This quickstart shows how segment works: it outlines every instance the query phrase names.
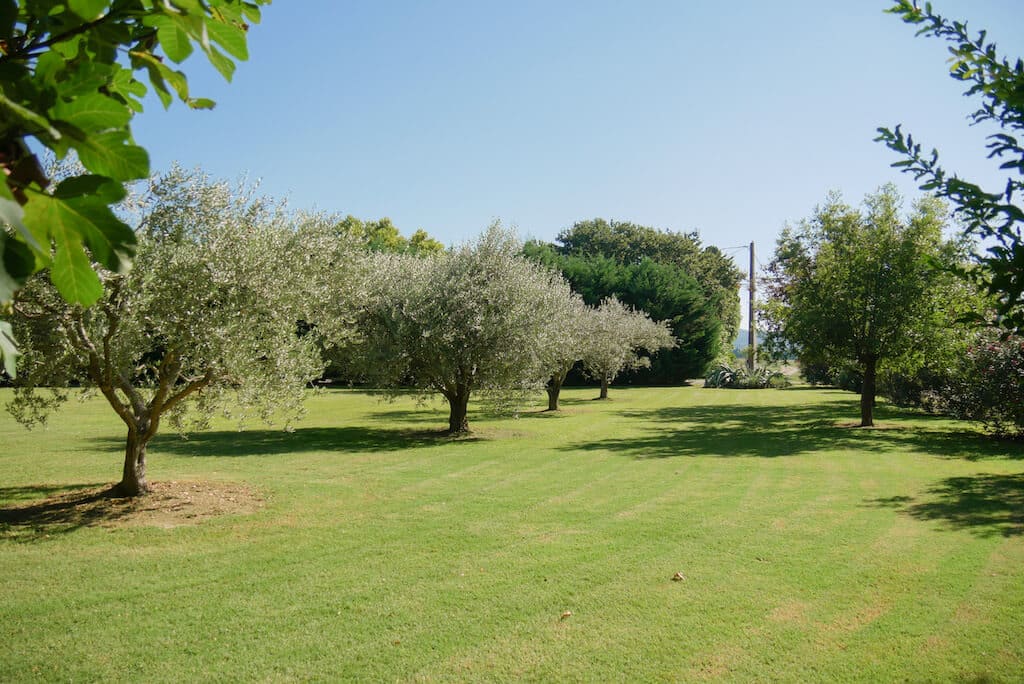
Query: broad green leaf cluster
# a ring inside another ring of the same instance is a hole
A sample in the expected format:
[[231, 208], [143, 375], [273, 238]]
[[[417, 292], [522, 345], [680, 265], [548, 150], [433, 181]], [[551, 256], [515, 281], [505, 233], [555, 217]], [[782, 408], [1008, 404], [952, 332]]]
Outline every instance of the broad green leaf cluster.
[[[198, 49], [225, 78], [231, 80], [236, 60], [247, 60], [246, 30], [260, 19], [260, 7], [270, 0], [0, 0], [0, 166], [5, 174], [0, 193], [0, 306], [8, 306], [16, 290], [37, 270], [48, 267], [53, 285], [65, 301], [88, 306], [103, 297], [101, 277], [90, 265], [95, 262], [111, 273], [125, 273], [136, 249], [136, 234], [109, 208], [125, 196], [124, 183], [149, 176], [149, 155], [133, 141], [130, 124], [150, 86], [166, 108], [176, 97], [192, 108], [211, 108], [213, 101], [192, 96], [185, 74], [176, 67]], [[74, 152], [85, 171], [52, 187], [33, 151], [44, 147], [61, 159]], [[9, 370], [13, 340], [9, 330], [0, 329], [0, 351]], [[144, 72], [148, 85], [138, 78]]]

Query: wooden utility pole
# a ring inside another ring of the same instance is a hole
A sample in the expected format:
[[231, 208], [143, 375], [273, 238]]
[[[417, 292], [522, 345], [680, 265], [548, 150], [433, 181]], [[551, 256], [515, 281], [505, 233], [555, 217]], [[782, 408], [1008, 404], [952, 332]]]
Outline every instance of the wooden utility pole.
[[756, 325], [755, 302], [755, 251], [754, 242], [752, 241], [749, 247], [749, 278], [748, 282], [749, 286], [748, 319], [748, 352], [747, 367], [752, 372], [755, 368], [756, 350], [757, 342]]

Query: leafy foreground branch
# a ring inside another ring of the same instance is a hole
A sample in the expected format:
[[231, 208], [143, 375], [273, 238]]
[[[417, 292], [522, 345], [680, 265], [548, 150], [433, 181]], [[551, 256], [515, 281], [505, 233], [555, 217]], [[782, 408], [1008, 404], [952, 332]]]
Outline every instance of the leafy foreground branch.
[[[143, 72], [165, 108], [177, 97], [191, 108], [209, 109], [213, 100], [192, 97], [185, 74], [168, 64], [180, 64], [198, 47], [225, 79], [231, 80], [236, 60], [247, 60], [247, 30], [260, 20], [260, 7], [270, 0], [106, 0], [32, 1], [0, 0], [0, 179], [0, 315], [8, 309], [14, 295], [30, 275], [45, 267], [58, 294], [68, 302], [89, 306], [103, 297], [103, 280], [92, 268], [93, 261], [114, 274], [127, 272], [136, 249], [136, 235], [110, 208], [125, 197], [125, 182], [147, 177], [150, 171], [147, 151], [135, 143], [129, 126], [149, 89], [135, 74]], [[85, 169], [53, 187], [30, 148], [45, 148], [62, 160], [73, 151]], [[0, 321], [0, 356], [9, 375], [14, 375], [15, 342], [10, 325]]]
[[905, 158], [893, 164], [923, 182], [920, 187], [950, 201], [957, 216], [965, 222], [967, 233], [990, 242], [985, 254], [977, 257], [981, 269], [958, 269], [959, 273], [982, 287], [995, 298], [995, 323], [1007, 331], [1020, 333], [1024, 328], [1024, 211], [1018, 201], [1024, 186], [1024, 144], [1016, 137], [1024, 128], [1024, 61], [1000, 57], [995, 44], [987, 40], [985, 30], [972, 35], [966, 23], [948, 19], [934, 12], [930, 2], [922, 10], [908, 0], [900, 0], [889, 11], [900, 16], [905, 22], [921, 26], [918, 35], [932, 36], [948, 42], [951, 56], [950, 77], [969, 85], [964, 95], [981, 98], [981, 105], [970, 117], [971, 123], [993, 123], [1002, 130], [989, 136], [989, 158], [1002, 160], [1000, 168], [1010, 173], [1002, 192], [987, 192], [978, 185], [950, 174], [940, 164], [937, 149], [925, 154], [920, 143], [898, 126], [893, 130], [880, 127], [878, 139]]

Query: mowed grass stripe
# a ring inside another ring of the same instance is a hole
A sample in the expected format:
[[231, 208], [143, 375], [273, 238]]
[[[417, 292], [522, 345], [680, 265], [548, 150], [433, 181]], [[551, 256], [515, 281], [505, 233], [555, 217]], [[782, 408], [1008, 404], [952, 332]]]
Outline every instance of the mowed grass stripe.
[[[451, 441], [429, 434], [447, 422], [440, 404], [382, 403], [359, 392], [333, 391], [311, 398], [309, 416], [291, 436], [258, 428], [240, 434], [225, 422], [185, 443], [166, 435], [151, 449], [151, 478], [244, 481], [267, 494], [264, 510], [173, 529], [89, 527], [27, 539], [22, 530], [0, 542], [0, 568], [13, 590], [0, 607], [0, 679], [257, 679], [470, 680], [831, 679], [836, 680], [1018, 678], [1022, 670], [1022, 536], [1011, 509], [1022, 467], [1020, 447], [980, 439], [957, 424], [880, 407], [881, 430], [863, 431], [835, 426], [856, 418], [856, 397], [841, 392], [805, 390], [736, 392], [678, 388], [612, 390], [611, 402], [591, 402], [592, 390], [569, 390], [563, 416], [530, 411], [517, 421], [471, 413], [475, 438]], [[47, 486], [99, 483], [117, 475], [120, 428], [100, 402], [88, 402], [59, 417], [44, 433], [26, 433], [0, 418], [12, 445], [0, 458], [4, 502], [22, 502], [45, 495]], [[941, 493], [960, 482], [1009, 496], [971, 506]]]

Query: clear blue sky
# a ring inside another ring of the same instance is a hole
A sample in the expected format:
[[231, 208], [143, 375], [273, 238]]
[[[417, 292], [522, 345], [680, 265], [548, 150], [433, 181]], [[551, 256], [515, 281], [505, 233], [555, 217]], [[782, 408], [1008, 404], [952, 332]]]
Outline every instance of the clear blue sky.
[[[375, 218], [388, 215], [406, 235], [421, 227], [447, 244], [470, 238], [495, 218], [516, 226], [522, 235], [549, 240], [578, 219], [604, 217], [677, 230], [698, 230], [704, 242], [726, 248], [756, 241], [761, 262], [766, 262], [782, 224], [806, 217], [832, 188], [854, 202], [887, 181], [896, 181], [910, 200], [916, 195], [912, 181], [889, 167], [895, 156], [873, 140], [877, 126], [903, 123], [928, 145], [938, 146], [947, 166], [968, 178], [997, 183], [996, 165], [983, 159], [984, 130], [968, 128], [965, 117], [974, 107], [947, 73], [945, 46], [935, 39], [914, 38], [914, 29], [884, 12], [884, 0], [673, 1], [357, 2], [334, 0], [277, 0], [250, 33], [250, 60], [240, 65], [231, 85], [196, 58], [186, 63], [194, 94], [218, 100], [214, 112], [192, 112], [177, 103], [167, 113], [153, 100], [133, 125], [137, 140], [150, 151], [154, 170], [176, 161], [228, 178], [257, 177], [268, 194], [288, 197], [292, 205]], [[1024, 3], [1019, 0], [934, 0], [937, 11], [989, 30], [1005, 55], [1024, 56]]]

